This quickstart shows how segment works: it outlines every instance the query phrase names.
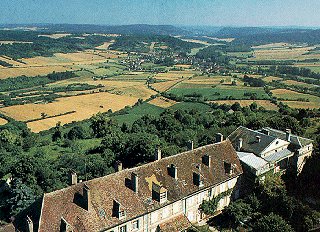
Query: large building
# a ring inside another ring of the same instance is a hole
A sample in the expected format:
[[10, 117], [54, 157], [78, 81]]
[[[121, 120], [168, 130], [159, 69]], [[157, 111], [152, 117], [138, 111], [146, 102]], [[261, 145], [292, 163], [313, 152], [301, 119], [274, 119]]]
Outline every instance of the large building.
[[260, 130], [253, 130], [240, 126], [235, 131], [230, 134], [228, 138], [231, 142], [236, 150], [243, 166], [245, 170], [254, 175], [259, 176], [269, 171], [277, 172], [287, 170], [289, 169], [296, 172], [299, 174], [302, 170], [307, 158], [311, 156], [313, 149], [312, 140], [294, 135], [288, 130], [285, 132], [277, 130], [267, 127]]
[[165, 158], [161, 158], [161, 151], [156, 148], [155, 161], [135, 168], [122, 170], [120, 166], [118, 172], [99, 178], [84, 182], [78, 183], [76, 174], [71, 175], [71, 186], [46, 194], [31, 207], [20, 215], [14, 223], [14, 225], [18, 231], [26, 231], [53, 232], [58, 231], [66, 232], [71, 231], [75, 232], [86, 231], [126, 232], [131, 231], [141, 232], [170, 231], [182, 231], [194, 223], [201, 221], [205, 215], [201, 211], [199, 207], [204, 200], [209, 200], [227, 191], [230, 195], [225, 196], [219, 201], [218, 210], [228, 205], [232, 197], [237, 198], [239, 194], [239, 178], [242, 173], [241, 165], [236, 152], [229, 140], [223, 140], [221, 133], [217, 143], [194, 149], [191, 144], [189, 151]]

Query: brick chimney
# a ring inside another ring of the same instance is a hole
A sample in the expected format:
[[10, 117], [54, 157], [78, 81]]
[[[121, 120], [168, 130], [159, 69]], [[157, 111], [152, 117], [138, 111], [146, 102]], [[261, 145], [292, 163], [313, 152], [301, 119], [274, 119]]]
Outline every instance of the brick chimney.
[[291, 138], [291, 129], [286, 129], [286, 140], [290, 142]]
[[115, 171], [117, 172], [122, 171], [123, 168], [122, 163], [121, 161], [116, 161], [114, 165]]
[[187, 144], [188, 150], [193, 150], [194, 148], [194, 142], [191, 140], [189, 140]]
[[240, 151], [243, 145], [243, 140], [244, 139], [240, 138], [238, 140], [237, 146], [237, 150]]
[[154, 156], [155, 161], [160, 160], [162, 157], [161, 150], [159, 146], [160, 145], [156, 145], [155, 147], [155, 151]]
[[69, 184], [72, 185], [76, 185], [78, 183], [77, 178], [77, 173], [73, 171], [72, 170], [69, 174]]
[[85, 184], [84, 183], [83, 190], [83, 196], [84, 206], [87, 211], [90, 211], [91, 209], [91, 193], [89, 187]]
[[131, 174], [131, 182], [132, 190], [137, 193], [138, 193], [139, 179], [137, 174], [133, 172]]
[[221, 133], [217, 133], [216, 136], [216, 143], [222, 142], [223, 140], [223, 135]]
[[29, 232], [34, 232], [33, 222], [29, 216], [27, 216], [26, 219], [26, 231]]
[[256, 142], [259, 143], [261, 142], [261, 136], [256, 136]]

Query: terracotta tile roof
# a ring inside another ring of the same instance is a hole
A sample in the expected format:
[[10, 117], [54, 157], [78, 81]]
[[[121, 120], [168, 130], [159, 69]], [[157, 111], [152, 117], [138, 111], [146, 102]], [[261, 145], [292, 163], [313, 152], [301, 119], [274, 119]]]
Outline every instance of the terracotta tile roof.
[[[203, 179], [203, 186], [201, 189], [224, 182], [241, 174], [242, 170], [239, 160], [236, 153], [229, 140], [205, 146], [143, 165], [135, 168], [122, 170], [122, 171], [71, 186], [51, 193], [45, 194], [43, 198], [41, 215], [39, 225], [39, 231], [60, 231], [61, 220], [62, 216], [72, 227], [74, 232], [81, 231], [98, 231], [109, 228], [128, 220], [132, 219], [170, 203], [178, 200], [199, 190], [199, 187], [193, 183], [193, 172], [199, 173]], [[161, 205], [158, 201], [152, 200], [152, 190], [150, 187], [150, 181], [159, 184], [167, 190], [167, 195], [168, 201]], [[83, 197], [83, 188], [85, 184], [90, 190], [92, 208], [88, 211], [81, 206]], [[113, 215], [114, 200], [120, 203], [122, 208], [126, 211], [126, 218], [121, 220]], [[132, 171], [138, 175], [138, 192], [136, 193], [130, 188], [125, 186], [130, 182]], [[168, 174], [168, 167], [173, 163], [177, 168], [177, 180]], [[210, 168], [202, 163], [202, 156], [206, 154], [212, 156], [211, 161]], [[234, 169], [232, 174], [227, 174], [224, 168], [225, 162], [230, 163]]]
[[192, 226], [192, 225], [185, 215], [180, 215], [162, 224], [160, 224], [160, 231], [163, 232], [179, 232], [188, 228]]
[[0, 232], [15, 232], [16, 231], [14, 225], [11, 223], [0, 227]]

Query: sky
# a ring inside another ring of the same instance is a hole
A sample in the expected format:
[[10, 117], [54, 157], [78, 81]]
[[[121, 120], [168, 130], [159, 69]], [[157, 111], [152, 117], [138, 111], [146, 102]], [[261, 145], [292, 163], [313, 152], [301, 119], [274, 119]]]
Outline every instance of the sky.
[[320, 0], [0, 0], [0, 24], [18, 24], [43, 23], [95, 24], [110, 25], [145, 24], [150, 24], [191, 25], [199, 26], [203, 25], [212, 26], [303, 26], [320, 27]]

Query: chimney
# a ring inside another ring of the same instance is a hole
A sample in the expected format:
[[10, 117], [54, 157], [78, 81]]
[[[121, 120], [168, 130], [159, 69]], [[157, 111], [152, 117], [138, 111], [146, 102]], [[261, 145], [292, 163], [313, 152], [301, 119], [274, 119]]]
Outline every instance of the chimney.
[[73, 171], [69, 173], [69, 184], [72, 185], [76, 185], [78, 181], [77, 180], [77, 176], [76, 172]]
[[225, 173], [230, 175], [233, 173], [232, 170], [233, 172], [232, 168], [232, 164], [228, 162], [224, 162]]
[[138, 183], [139, 185], [138, 180], [138, 175], [136, 173], [132, 172], [131, 175], [131, 180], [132, 190], [137, 193], [138, 193]]
[[187, 144], [188, 150], [193, 150], [194, 148], [194, 142], [191, 140], [189, 140]]
[[178, 179], [177, 176], [177, 167], [173, 164], [171, 164], [168, 168], [168, 172], [170, 176], [177, 180]]
[[118, 172], [122, 171], [123, 168], [122, 163], [121, 161], [116, 161], [114, 167], [116, 172]]
[[160, 160], [162, 158], [161, 155], [161, 150], [157, 144], [155, 147], [155, 155], [154, 153], [155, 158], [154, 156], [155, 161]]
[[27, 232], [33, 232], [34, 231], [33, 227], [33, 223], [30, 217], [28, 215], [26, 218], [26, 226]]
[[83, 190], [83, 194], [84, 206], [87, 211], [90, 211], [91, 209], [91, 193], [89, 187], [85, 184], [84, 183]]
[[286, 140], [290, 142], [291, 138], [291, 130], [290, 129], [286, 129]]
[[256, 136], [256, 142], [259, 143], [261, 142], [261, 136]]
[[217, 133], [216, 136], [216, 143], [222, 142], [223, 140], [223, 135], [221, 133]]
[[203, 182], [199, 173], [193, 172], [193, 181], [194, 185], [196, 185], [200, 187], [203, 187]]
[[240, 151], [243, 145], [243, 139], [241, 138], [238, 139], [237, 150]]
[[71, 228], [70, 227], [69, 223], [62, 217], [61, 217], [60, 232], [69, 232]]
[[202, 158], [202, 163], [207, 166], [210, 167], [211, 165], [211, 156], [210, 156], [207, 154], [205, 154]]

